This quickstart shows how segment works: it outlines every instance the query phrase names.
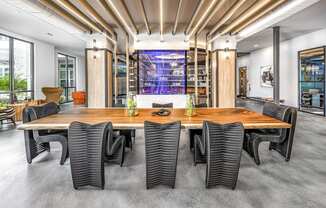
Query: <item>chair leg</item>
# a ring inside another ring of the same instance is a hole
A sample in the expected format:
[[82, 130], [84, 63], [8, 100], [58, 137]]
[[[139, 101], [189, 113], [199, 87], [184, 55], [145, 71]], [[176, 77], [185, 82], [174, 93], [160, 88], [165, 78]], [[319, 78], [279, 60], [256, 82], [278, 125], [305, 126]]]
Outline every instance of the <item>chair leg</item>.
[[63, 165], [65, 162], [67, 158], [68, 154], [68, 146], [67, 142], [60, 142], [62, 147], [62, 152], [60, 161], [60, 165]]
[[257, 165], [260, 165], [259, 151], [259, 147], [260, 141], [256, 139], [253, 139], [252, 142], [252, 147], [254, 160]]

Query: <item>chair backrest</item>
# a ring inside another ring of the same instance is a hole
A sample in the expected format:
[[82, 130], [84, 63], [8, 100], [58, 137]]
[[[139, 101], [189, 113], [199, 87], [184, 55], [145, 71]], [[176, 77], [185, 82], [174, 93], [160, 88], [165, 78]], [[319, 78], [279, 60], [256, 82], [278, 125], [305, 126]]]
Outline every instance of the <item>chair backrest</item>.
[[29, 106], [23, 109], [23, 121], [24, 123], [28, 122], [41, 118], [51, 115], [59, 113], [60, 109], [59, 105], [53, 102], [52, 102], [39, 106]]
[[[282, 121], [287, 122], [289, 114], [288, 115], [289, 107], [287, 106], [282, 106], [274, 103], [268, 102], [266, 102], [263, 107], [263, 114], [274, 118]], [[283, 139], [285, 138], [287, 133], [287, 129], [275, 129], [275, 130]]]
[[175, 184], [176, 172], [177, 161], [180, 136], [181, 128], [181, 122], [179, 121], [171, 123], [162, 124], [145, 121], [144, 125], [145, 127], [145, 144], [146, 166], [146, 180], [147, 188], [150, 188], [156, 185], [167, 185], [173, 188]]
[[294, 107], [289, 107], [287, 111], [286, 120], [283, 120], [286, 122], [292, 125], [290, 129], [285, 129], [286, 133], [286, 136], [284, 137], [282, 143], [285, 139], [289, 139], [291, 143], [292, 143], [295, 131], [297, 118], [297, 109], [293, 108]]
[[114, 135], [112, 123], [110, 123], [112, 122], [108, 123], [107, 132], [107, 137], [106, 144], [105, 146], [109, 148], [110, 149], [111, 149], [114, 142]]
[[167, 103], [163, 104], [159, 103], [152, 103], [152, 108], [173, 108], [173, 103]]
[[42, 90], [43, 93], [46, 97], [46, 102], [53, 102], [58, 103], [60, 102], [60, 98], [63, 92], [63, 89], [59, 87], [43, 87]]
[[244, 133], [244, 128], [241, 123], [221, 124], [205, 121], [204, 124], [205, 125], [207, 147], [207, 159], [206, 182], [206, 187], [210, 187], [218, 185], [223, 185], [228, 187], [235, 188], [238, 176], [239, 169], [241, 157]]
[[101, 188], [103, 189], [105, 184], [104, 171], [104, 163], [105, 143], [108, 132], [108, 130], [112, 124], [108, 122], [92, 125], [84, 123], [78, 122], [72, 122], [69, 128], [68, 133], [68, 143], [70, 159], [70, 163], [73, 183], [75, 190], [79, 187], [89, 185]]

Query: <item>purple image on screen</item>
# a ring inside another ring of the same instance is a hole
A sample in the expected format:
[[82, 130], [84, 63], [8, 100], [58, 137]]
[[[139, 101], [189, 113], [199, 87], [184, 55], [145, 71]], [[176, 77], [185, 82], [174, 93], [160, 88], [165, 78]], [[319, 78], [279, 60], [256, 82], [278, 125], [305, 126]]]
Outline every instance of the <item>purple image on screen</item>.
[[138, 51], [139, 55], [139, 94], [185, 94], [186, 88], [186, 55], [184, 50], [142, 50]]

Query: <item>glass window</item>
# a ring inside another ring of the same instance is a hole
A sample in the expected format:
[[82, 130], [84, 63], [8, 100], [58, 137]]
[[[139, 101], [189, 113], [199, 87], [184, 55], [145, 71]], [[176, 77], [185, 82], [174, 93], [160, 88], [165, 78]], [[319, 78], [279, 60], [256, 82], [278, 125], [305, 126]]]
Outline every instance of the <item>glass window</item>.
[[33, 53], [33, 44], [25, 41], [20, 40], [10, 37], [0, 35], [0, 102], [13, 103], [19, 102], [33, 98], [33, 67], [32, 63]]
[[[9, 92], [10, 90], [10, 83], [9, 56], [9, 38], [4, 36], [0, 36], [0, 92]], [[2, 100], [1, 96], [0, 99]]]
[[325, 51], [324, 46], [320, 48], [310, 49], [303, 51], [299, 52], [300, 64], [299, 68], [300, 72], [299, 81], [299, 86], [300, 94], [299, 92], [300, 100], [300, 110], [312, 113], [321, 115], [325, 115], [325, 106], [324, 102], [325, 90]]
[[139, 94], [185, 94], [186, 86], [186, 62], [185, 51], [181, 50], [176, 51], [164, 50], [147, 50], [143, 51], [139, 51]]
[[57, 54], [58, 66], [58, 82], [59, 86], [63, 88], [64, 92], [62, 96], [62, 103], [69, 102], [73, 101], [72, 100], [72, 94], [76, 89], [76, 81], [75, 83], [76, 75], [76, 59], [77, 58], [62, 54]]

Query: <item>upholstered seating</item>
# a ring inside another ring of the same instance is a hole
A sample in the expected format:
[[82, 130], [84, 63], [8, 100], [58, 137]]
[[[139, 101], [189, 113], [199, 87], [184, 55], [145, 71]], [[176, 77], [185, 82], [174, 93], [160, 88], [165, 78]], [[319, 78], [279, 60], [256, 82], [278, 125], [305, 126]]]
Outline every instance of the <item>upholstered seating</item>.
[[45, 102], [47, 103], [51, 102], [55, 102], [55, 103], [59, 104], [61, 95], [62, 95], [63, 91], [63, 89], [58, 87], [43, 87], [42, 90], [43, 93], [46, 97]]
[[[62, 151], [60, 163], [62, 166], [68, 156], [68, 150], [67, 135], [66, 131], [61, 131], [51, 132], [44, 130], [39, 131], [39, 130], [24, 130], [25, 142], [25, 146], [27, 161], [28, 163], [32, 163], [32, 159], [39, 155], [41, 153], [45, 151], [50, 151], [50, 142], [59, 142], [62, 147]], [[32, 121], [44, 117], [55, 114], [59, 112], [59, 107], [56, 103], [52, 102], [41, 106], [36, 106], [26, 107], [23, 111], [23, 121], [24, 123]]]
[[203, 125], [203, 132], [202, 136], [196, 135], [195, 138], [195, 164], [196, 162], [196, 152], [207, 158], [206, 175], [206, 187], [209, 188], [214, 186], [221, 185], [235, 189], [238, 177], [244, 133], [244, 129], [241, 123], [234, 123], [222, 125], [211, 122], [205, 121]]
[[256, 164], [260, 166], [260, 160], [259, 153], [258, 149], [261, 142], [270, 142], [270, 146], [269, 149], [272, 150], [273, 149], [277, 151], [283, 156], [284, 156], [286, 161], [290, 160], [295, 129], [297, 116], [297, 110], [293, 108], [284, 106], [277, 105], [272, 103], [265, 103], [263, 110], [263, 114], [270, 116], [283, 121], [291, 124], [291, 129], [264, 129], [260, 130], [250, 131], [246, 134], [246, 139], [244, 143], [244, 147], [247, 152], [253, 157]]
[[16, 113], [14, 107], [8, 107], [5, 109], [0, 109], [0, 120], [1, 124], [2, 124], [4, 120], [9, 121], [15, 125], [16, 125], [15, 121], [15, 117]]
[[146, 185], [147, 189], [151, 188], [157, 185], [166, 185], [174, 188], [175, 186], [176, 172], [178, 156], [179, 141], [180, 139], [181, 123], [177, 122], [162, 124], [145, 121], [144, 125], [145, 127], [145, 144], [146, 166]]

